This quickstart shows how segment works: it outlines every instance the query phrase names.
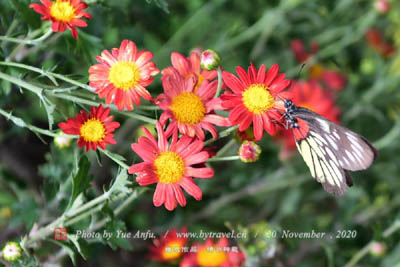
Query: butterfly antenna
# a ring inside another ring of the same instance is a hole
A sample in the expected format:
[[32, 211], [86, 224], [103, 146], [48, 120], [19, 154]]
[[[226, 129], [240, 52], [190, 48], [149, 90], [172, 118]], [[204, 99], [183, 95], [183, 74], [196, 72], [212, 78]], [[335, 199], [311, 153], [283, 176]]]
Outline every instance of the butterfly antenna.
[[299, 72], [298, 71], [296, 80], [299, 79], [300, 75], [302, 71], [305, 67], [307, 63], [308, 62], [304, 62], [301, 66]]

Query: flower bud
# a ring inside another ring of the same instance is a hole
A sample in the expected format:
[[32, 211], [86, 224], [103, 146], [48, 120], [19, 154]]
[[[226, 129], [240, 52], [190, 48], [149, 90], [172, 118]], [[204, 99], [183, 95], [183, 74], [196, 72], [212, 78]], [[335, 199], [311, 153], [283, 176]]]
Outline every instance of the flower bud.
[[385, 244], [381, 242], [376, 242], [374, 241], [370, 247], [370, 252], [373, 256], [378, 257], [383, 256], [385, 254], [386, 248]]
[[241, 160], [241, 161], [246, 163], [253, 162], [257, 161], [261, 152], [261, 148], [258, 144], [253, 141], [249, 141], [245, 140], [241, 145], [238, 153]]
[[21, 252], [22, 252], [21, 248], [19, 244], [15, 242], [8, 242], [5, 246], [2, 251], [3, 255], [3, 257], [5, 260], [10, 262], [18, 260], [21, 256], [22, 255]]
[[388, 12], [391, 6], [391, 5], [388, 0], [376, 0], [374, 4], [374, 6], [377, 12], [384, 14]]
[[58, 136], [54, 138], [54, 142], [56, 146], [60, 149], [66, 148], [70, 146], [72, 139], [65, 134], [61, 131], [57, 132]]
[[214, 51], [210, 49], [203, 51], [201, 55], [201, 67], [204, 69], [209, 71], [217, 69], [217, 66], [218, 68], [220, 62], [220, 58], [218, 54]]

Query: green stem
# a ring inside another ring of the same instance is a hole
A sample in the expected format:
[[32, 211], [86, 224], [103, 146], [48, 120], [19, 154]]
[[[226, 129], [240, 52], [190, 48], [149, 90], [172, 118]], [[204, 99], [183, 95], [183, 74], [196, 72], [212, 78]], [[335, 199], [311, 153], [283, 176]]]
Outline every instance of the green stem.
[[45, 71], [42, 69], [27, 65], [19, 63], [11, 62], [0, 61], [0, 65], [10, 66], [12, 67], [16, 67], [29, 70], [40, 74], [48, 78], [57, 86], [58, 86], [58, 84], [54, 78], [54, 77], [50, 75], [47, 71]]
[[222, 86], [222, 71], [221, 66], [218, 66], [217, 70], [218, 76], [218, 85], [215, 97], [217, 97], [221, 94], [220, 93]]
[[0, 72], [0, 79], [3, 79], [20, 86], [35, 93], [36, 94], [40, 97], [42, 97], [42, 95], [43, 89], [26, 82], [18, 78], [8, 75], [4, 73]]
[[376, 140], [375, 145], [377, 149], [381, 149], [391, 145], [397, 140], [400, 135], [400, 119], [397, 119], [395, 123], [391, 130], [387, 133], [381, 138], [377, 141]]
[[[9, 36], [12, 33], [16, 26], [18, 26], [18, 20], [14, 19], [8, 29], [5, 35], [5, 36]], [[1, 47], [3, 48], [5, 47], [7, 43], [6, 41], [2, 41], [1, 43]]]
[[239, 160], [240, 158], [240, 157], [236, 155], [236, 156], [219, 157], [213, 157], [207, 160], [207, 162], [211, 162], [224, 161], [232, 161]]
[[95, 89], [84, 83], [79, 82], [72, 79], [68, 78], [63, 75], [47, 71], [44, 70], [39, 68], [33, 67], [32, 66], [20, 63], [12, 62], [0, 61], [0, 65], [4, 65], [14, 67], [25, 69], [38, 73], [45, 76], [51, 80], [51, 81], [57, 85], [58, 85], [54, 78], [56, 78], [77, 86], [81, 88], [85, 89], [91, 92], [95, 92]]
[[[64, 214], [54, 221], [43, 228], [37, 231], [32, 237], [27, 240], [25, 244], [26, 246], [36, 241], [44, 238], [51, 234], [54, 230], [55, 227], [66, 225], [71, 219], [69, 218], [72, 218], [76, 216], [82, 212], [92, 208], [93, 207], [100, 204], [105, 201], [109, 199], [109, 195], [108, 193], [104, 193], [104, 194], [88, 202], [79, 208], [74, 210], [71, 210]], [[86, 213], [85, 212], [86, 216], [90, 214]], [[118, 195], [116, 199], [118, 198], [119, 196]]]
[[[10, 113], [7, 112], [2, 109], [0, 109], [0, 114], [2, 115], [13, 122], [15, 124], [20, 127], [27, 128], [33, 132], [37, 133], [42, 134], [53, 137], [62, 137], [63, 135], [58, 134], [45, 129], [39, 128], [35, 126], [28, 124], [21, 119], [21, 118], [14, 116]], [[71, 137], [76, 137], [72, 135], [71, 135]]]
[[[80, 221], [85, 218], [91, 215], [100, 211], [103, 207], [102, 205], [97, 205], [99, 206], [90, 209], [75, 217], [64, 223], [64, 226], [69, 226]], [[119, 195], [113, 199], [113, 202], [115, 202], [121, 199], [125, 196], [126, 196], [125, 194], [121, 194]], [[132, 194], [133, 196], [133, 193]]]
[[[135, 191], [126, 199], [115, 209], [114, 214], [116, 216], [120, 214], [131, 202], [135, 200], [140, 193], [139, 193], [136, 191]], [[93, 225], [94, 226], [89, 229], [91, 231], [93, 231], [97, 230], [103, 227], [110, 219], [108, 218], [106, 218], [102, 220]], [[143, 191], [140, 192], [144, 192], [144, 189]]]
[[[100, 103], [93, 101], [74, 96], [72, 96], [68, 94], [58, 93], [54, 93], [51, 91], [46, 91], [46, 93], [51, 95], [57, 98], [59, 98], [72, 101], [73, 102], [79, 103], [92, 106], [97, 106], [102, 103]], [[113, 110], [114, 110], [123, 115], [149, 123], [154, 124], [158, 121], [155, 120], [142, 115], [131, 112], [122, 112], [117, 109], [118, 108], [113, 105], [108, 105], [102, 104], [107, 107], [108, 107]]]
[[[26, 82], [22, 80], [8, 75], [0, 72], [0, 78], [2, 78], [27, 89], [36, 93], [41, 97], [43, 90], [46, 94], [49, 94], [55, 97], [64, 99], [79, 103], [88, 105], [95, 106], [99, 105], [100, 103], [93, 101], [81, 98], [67, 94], [57, 93], [50, 90], [45, 91], [43, 89]], [[62, 80], [92, 92], [94, 91], [94, 88], [82, 83], [73, 80], [66, 77], [62, 75], [50, 72], [44, 71], [44, 70], [27, 65], [11, 62], [0, 62], [0, 65], [4, 65], [17, 67], [27, 69], [44, 75], [54, 82], [56, 83], [55, 78]], [[145, 116], [131, 112], [122, 112], [118, 110], [114, 105], [109, 105], [110, 108], [126, 116], [143, 121], [147, 123], [156, 124], [157, 120], [149, 118]]]
[[231, 149], [231, 147], [235, 145], [237, 143], [235, 139], [232, 139], [227, 143], [218, 151], [216, 156], [219, 157], [224, 155], [227, 151]]
[[91, 92], [94, 92], [95, 90], [95, 88], [91, 87], [88, 85], [84, 83], [79, 82], [72, 79], [68, 78], [63, 75], [55, 73], [50, 72], [46, 72], [49, 74], [55, 77], [56, 78], [64, 81], [77, 86], [81, 88], [85, 89]]
[[125, 169], [129, 169], [129, 166], [123, 162], [112, 155], [111, 155], [110, 151], [106, 150], [100, 149], [100, 151], [112, 160], [118, 164], [123, 168]]
[[[228, 128], [224, 130], [219, 133], [219, 137], [222, 138], [227, 136], [232, 132], [236, 130], [239, 126], [237, 125], [235, 126], [233, 126]], [[218, 139], [210, 139], [206, 141], [205, 140], [204, 145], [208, 145], [208, 144], [212, 143]]]
[[48, 38], [52, 33], [53, 32], [51, 28], [45, 33], [45, 34], [38, 38], [34, 39], [23, 39], [15, 38], [4, 36], [0, 36], [0, 40], [2, 41], [11, 42], [28, 45], [37, 45]]
[[144, 110], [148, 110], [152, 111], [159, 110], [161, 109], [156, 105], [141, 105], [137, 107], [137, 109]]
[[[355, 254], [345, 266], [346, 267], [352, 267], [356, 265], [365, 255], [367, 255], [370, 250], [371, 246], [377, 241], [373, 240], [372, 240], [363, 247], [360, 251]], [[393, 224], [384, 231], [382, 236], [385, 238], [387, 238], [398, 230], [400, 229], [400, 220], [396, 220]]]

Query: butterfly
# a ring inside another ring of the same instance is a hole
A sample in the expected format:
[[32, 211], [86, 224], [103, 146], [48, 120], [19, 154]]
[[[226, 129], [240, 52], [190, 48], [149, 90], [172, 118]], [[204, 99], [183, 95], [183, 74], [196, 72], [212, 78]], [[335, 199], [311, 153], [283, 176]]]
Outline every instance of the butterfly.
[[306, 108], [296, 106], [291, 100], [283, 99], [285, 111], [283, 115], [286, 121], [286, 129], [290, 128], [293, 132], [297, 148], [310, 170], [311, 174], [323, 187], [325, 191], [335, 195], [341, 195], [348, 190], [346, 189], [354, 184], [348, 171], [355, 171], [367, 169], [377, 157], [378, 151], [367, 139], [356, 133], [327, 119], [320, 115]]

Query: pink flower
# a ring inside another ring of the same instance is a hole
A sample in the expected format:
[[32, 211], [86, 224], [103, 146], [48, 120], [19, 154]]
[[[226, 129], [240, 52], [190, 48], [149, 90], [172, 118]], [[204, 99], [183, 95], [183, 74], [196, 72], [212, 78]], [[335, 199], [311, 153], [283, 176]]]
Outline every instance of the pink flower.
[[196, 91], [195, 82], [193, 78], [184, 79], [176, 70], [172, 68], [169, 75], [163, 76], [162, 81], [164, 89], [164, 93], [158, 96], [156, 102], [164, 112], [160, 118], [161, 125], [165, 125], [168, 120], [171, 120], [166, 131], [168, 137], [174, 130], [178, 129], [181, 134], [186, 135], [204, 140], [205, 136], [203, 130], [209, 131], [215, 139], [218, 137], [217, 131], [213, 125], [222, 126], [231, 126], [228, 119], [215, 114], [214, 110], [222, 109], [220, 98], [214, 98], [217, 88], [217, 81], [209, 82], [208, 80], [204, 80]]
[[153, 136], [144, 126], [143, 129], [146, 135], [139, 138], [137, 143], [132, 144], [132, 150], [140, 156], [144, 161], [140, 163], [132, 165], [129, 169], [130, 174], [137, 173], [136, 181], [142, 186], [146, 186], [151, 184], [158, 183], [153, 198], [154, 205], [158, 207], [164, 204], [167, 210], [171, 210], [175, 209], [178, 203], [182, 207], [186, 205], [186, 199], [182, 191], [181, 186], [190, 195], [197, 200], [201, 200], [202, 196], [202, 190], [193, 182], [193, 177], [200, 178], [211, 178], [215, 175], [212, 168], [205, 167], [201, 168], [195, 168], [191, 165], [207, 162], [209, 154], [203, 150], [204, 143], [198, 139], [193, 139], [186, 135], [182, 137], [178, 140], [176, 131], [172, 134], [171, 143], [169, 144], [166, 136], [161, 124], [157, 122], [156, 127], [158, 135], [158, 141]]

